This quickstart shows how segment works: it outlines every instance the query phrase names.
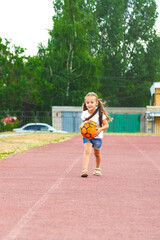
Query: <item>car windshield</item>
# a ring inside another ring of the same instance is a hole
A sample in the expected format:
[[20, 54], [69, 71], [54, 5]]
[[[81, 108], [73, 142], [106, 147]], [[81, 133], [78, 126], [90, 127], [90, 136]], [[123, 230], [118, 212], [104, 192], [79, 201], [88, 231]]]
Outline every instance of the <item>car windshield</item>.
[[32, 125], [24, 127], [24, 130], [35, 130], [33, 131], [37, 130], [37, 129], [36, 125]]
[[44, 125], [36, 124], [34, 125], [27, 126], [23, 129], [28, 131], [30, 130], [35, 131], [48, 131], [48, 127]]
[[48, 131], [48, 127], [43, 125], [39, 125], [40, 132], [41, 131]]

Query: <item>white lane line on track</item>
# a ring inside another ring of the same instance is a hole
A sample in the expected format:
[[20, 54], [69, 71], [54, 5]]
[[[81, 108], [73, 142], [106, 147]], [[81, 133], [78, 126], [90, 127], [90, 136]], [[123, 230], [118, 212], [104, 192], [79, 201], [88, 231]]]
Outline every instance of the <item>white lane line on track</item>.
[[126, 136], [122, 136], [125, 137], [123, 138], [127, 140], [126, 141], [136, 149], [144, 158], [151, 162], [154, 167], [160, 172], [160, 166], [159, 165], [154, 162], [156, 161], [153, 161], [150, 157], [143, 153], [143, 151], [138, 148], [137, 145], [133, 144], [135, 143], [130, 142]]
[[69, 166], [65, 172], [64, 176], [59, 177], [57, 180], [43, 196], [28, 210], [26, 214], [24, 214], [17, 224], [13, 229], [11, 229], [10, 233], [5, 236], [2, 240], [13, 240], [20, 234], [22, 230], [27, 224], [38, 210], [47, 200], [50, 196], [60, 185], [63, 181], [67, 175], [73, 168], [78, 162], [80, 160], [81, 156], [80, 156], [76, 159], [75, 159], [73, 163]]

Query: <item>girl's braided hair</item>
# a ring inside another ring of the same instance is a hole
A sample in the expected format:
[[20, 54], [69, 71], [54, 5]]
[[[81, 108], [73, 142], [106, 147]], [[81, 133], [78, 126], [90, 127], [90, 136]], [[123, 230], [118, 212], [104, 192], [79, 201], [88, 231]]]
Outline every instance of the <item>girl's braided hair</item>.
[[[99, 112], [99, 123], [101, 128], [102, 124], [102, 115], [104, 114], [106, 116], [106, 120], [109, 122], [110, 121], [112, 121], [111, 117], [107, 114], [102, 103], [98, 98], [97, 94], [93, 92], [89, 92], [85, 97], [85, 98], [89, 96], [93, 96], [97, 99], [95, 100], [98, 101], [98, 105], [94, 113], [87, 118], [86, 117], [85, 121], [90, 119], [91, 118], [98, 112]], [[83, 110], [83, 111], [87, 110], [86, 103], [85, 105], [85, 101], [84, 99]]]

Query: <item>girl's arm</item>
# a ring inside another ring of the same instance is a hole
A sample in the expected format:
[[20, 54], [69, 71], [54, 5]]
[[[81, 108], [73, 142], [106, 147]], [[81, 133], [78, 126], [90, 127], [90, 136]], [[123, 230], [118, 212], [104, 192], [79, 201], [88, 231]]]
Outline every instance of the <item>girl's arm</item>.
[[103, 126], [98, 128], [96, 133], [94, 134], [95, 138], [98, 134], [99, 135], [100, 132], [105, 130], [109, 128], [109, 125], [107, 120], [106, 119], [102, 121], [103, 125]]

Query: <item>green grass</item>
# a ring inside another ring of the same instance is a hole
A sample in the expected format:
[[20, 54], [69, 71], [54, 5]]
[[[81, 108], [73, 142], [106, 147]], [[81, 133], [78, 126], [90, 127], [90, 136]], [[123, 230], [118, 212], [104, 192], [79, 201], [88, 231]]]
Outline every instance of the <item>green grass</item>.
[[64, 141], [78, 134], [76, 133], [30, 133], [32, 134], [22, 135], [12, 136], [4, 137], [0, 137], [0, 160], [7, 157], [12, 154], [16, 153], [20, 153], [32, 148], [34, 148], [40, 146], [44, 146], [49, 143], [55, 142], [56, 143], [62, 141]]

